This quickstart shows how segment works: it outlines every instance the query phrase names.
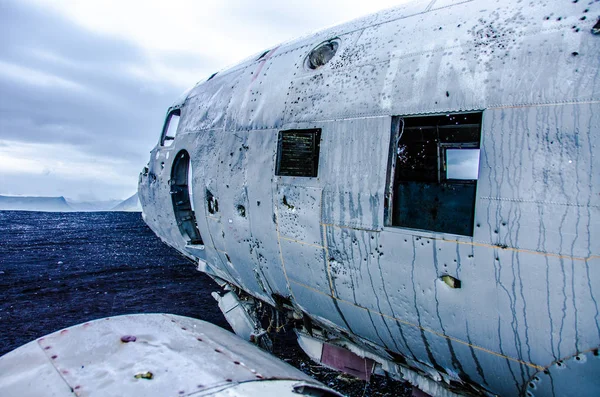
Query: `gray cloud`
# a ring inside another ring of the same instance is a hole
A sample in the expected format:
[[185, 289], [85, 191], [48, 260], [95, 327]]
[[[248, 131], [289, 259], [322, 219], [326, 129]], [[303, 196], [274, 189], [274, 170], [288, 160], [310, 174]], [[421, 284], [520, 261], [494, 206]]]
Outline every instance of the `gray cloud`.
[[[135, 189], [137, 172], [147, 161], [148, 152], [157, 141], [167, 106], [187, 87], [156, 77], [150, 73], [152, 62], [158, 62], [140, 48], [129, 42], [87, 30], [50, 10], [19, 2], [9, 0], [0, 3], [0, 141], [73, 145], [83, 152], [107, 158], [128, 159], [125, 172], [132, 173], [131, 192]], [[157, 56], [161, 67], [174, 70], [198, 70], [199, 77], [212, 71], [211, 60], [173, 51]], [[27, 178], [23, 178], [23, 184], [31, 183]]]
[[[235, 61], [269, 48], [281, 42], [351, 16], [354, 11], [341, 0], [321, 5], [315, 0], [283, 2], [252, 2], [236, 0], [213, 9], [209, 16], [200, 3], [187, 10], [186, 24], [207, 24], [207, 30], [188, 30], [203, 37], [186, 36], [180, 32], [171, 36], [174, 41], [181, 39], [182, 46], [173, 48], [197, 48], [203, 55], [174, 50], [156, 50], [166, 45], [152, 46], [153, 41], [134, 29], [137, 39], [98, 33], [76, 23], [86, 19], [70, 19], [54, 9], [57, 3], [46, 6], [15, 0], [0, 0], [0, 194], [64, 195], [70, 197], [124, 198], [135, 191], [138, 172], [148, 160], [148, 153], [158, 140], [166, 109], [186, 88]], [[136, 16], [147, 23], [153, 16], [141, 13]], [[164, 39], [163, 34], [153, 39]], [[150, 44], [151, 49], [141, 46]]]

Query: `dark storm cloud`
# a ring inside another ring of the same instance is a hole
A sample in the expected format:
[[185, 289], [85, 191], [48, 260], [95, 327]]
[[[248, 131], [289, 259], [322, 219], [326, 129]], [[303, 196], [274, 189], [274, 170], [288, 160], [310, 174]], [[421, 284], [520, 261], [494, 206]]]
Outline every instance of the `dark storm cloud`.
[[[95, 154], [118, 157], [133, 156], [132, 161], [140, 162], [139, 167], [143, 166], [149, 150], [157, 140], [165, 112], [170, 103], [186, 88], [166, 81], [158, 80], [149, 72], [151, 61], [143, 50], [127, 41], [89, 31], [50, 10], [8, 0], [0, 3], [0, 139], [44, 143], [68, 143]], [[174, 52], [161, 55], [159, 61], [164, 68], [199, 70], [199, 77], [206, 73], [201, 66], [211, 63], [194, 56]]]

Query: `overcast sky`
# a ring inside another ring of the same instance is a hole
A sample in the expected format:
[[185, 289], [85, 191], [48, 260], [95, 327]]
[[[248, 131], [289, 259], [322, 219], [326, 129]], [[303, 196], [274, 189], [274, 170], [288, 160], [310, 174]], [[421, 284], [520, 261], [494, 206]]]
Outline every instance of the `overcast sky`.
[[64, 196], [76, 200], [124, 199], [136, 191], [138, 173], [148, 161], [149, 152], [157, 142], [167, 107], [185, 90], [207, 76], [246, 57], [298, 36], [392, 6], [407, 0], [333, 1], [304, 0], [300, 1], [225, 0], [136, 1], [111, 0], [0, 0], [0, 195]]

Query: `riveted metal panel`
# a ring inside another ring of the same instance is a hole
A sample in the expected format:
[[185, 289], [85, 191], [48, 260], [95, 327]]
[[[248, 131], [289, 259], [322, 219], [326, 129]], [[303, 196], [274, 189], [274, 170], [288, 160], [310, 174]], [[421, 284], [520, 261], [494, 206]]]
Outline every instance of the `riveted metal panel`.
[[[406, 115], [424, 113], [479, 109], [496, 106], [507, 106], [519, 104], [560, 103], [567, 101], [598, 100], [600, 92], [596, 77], [596, 69], [590, 57], [599, 52], [600, 44], [591, 34], [577, 34], [572, 28], [574, 22], [546, 21], [538, 13], [524, 12], [530, 5], [516, 7], [512, 4], [484, 11], [474, 23], [460, 20], [474, 5], [466, 3], [434, 12], [436, 19], [426, 13], [367, 28], [345, 60], [343, 69], [323, 70], [318, 80], [309, 74], [296, 76], [290, 89], [290, 97], [299, 99], [286, 108], [286, 121], [299, 121], [390, 114]], [[326, 94], [330, 86], [345, 87], [335, 98]], [[579, 29], [589, 31], [592, 22], [578, 21]], [[567, 12], [556, 2], [551, 5], [557, 15]], [[554, 50], [558, 46], [571, 49], [557, 57]], [[574, 13], [576, 5], [566, 2], [564, 6]], [[398, 38], [390, 44], [389, 37]], [[416, 34], [420, 39], [414, 40]]]
[[218, 163], [219, 172], [215, 175], [217, 188], [219, 192], [219, 215], [222, 237], [227, 261], [231, 263], [239, 275], [246, 289], [266, 302], [271, 302], [271, 296], [272, 292], [267, 279], [257, 261], [254, 251], [256, 244], [251, 230], [247, 175], [248, 165], [248, 131], [239, 131], [234, 133], [224, 133], [221, 140], [224, 150], [221, 151], [221, 159]]
[[[140, 395], [151, 396], [203, 394], [207, 395], [227, 395], [240, 384], [262, 383], [263, 387], [254, 387], [254, 392], [262, 391], [266, 396], [278, 392], [293, 395], [291, 385], [272, 384], [268, 379], [282, 379], [308, 382], [320, 388], [319, 384], [303, 373], [229, 332], [209, 323], [195, 319], [165, 314], [142, 314], [106, 318], [67, 328], [36, 340], [0, 358], [0, 395], [5, 396], [38, 396], [42, 395], [63, 396], [81, 395], [92, 396]], [[248, 393], [252, 393], [252, 388], [247, 388]]]
[[289, 100], [288, 94], [289, 82], [297, 71], [301, 68], [305, 50], [301, 48], [292, 49], [284, 51], [277, 47], [268, 52], [265, 56], [252, 65], [246, 68], [239, 78], [235, 93], [230, 104], [227, 116], [227, 129], [231, 131], [240, 130], [254, 130], [276, 128], [281, 127], [283, 111]]
[[282, 238], [280, 241], [281, 251], [287, 274], [290, 280], [304, 283], [312, 288], [325, 294], [330, 294], [331, 292], [328, 279], [327, 266], [325, 259], [325, 250], [321, 247], [310, 245], [302, 244]]
[[320, 222], [322, 189], [315, 187], [308, 187], [296, 186], [289, 184], [277, 183], [277, 190], [276, 202], [277, 212], [277, 220], [281, 237], [299, 241], [303, 243], [322, 246], [321, 227]]
[[275, 204], [272, 181], [274, 177], [275, 155], [275, 149], [277, 145], [277, 130], [251, 131], [247, 137], [247, 148], [248, 168], [246, 174], [247, 182], [246, 189], [248, 196], [248, 213], [252, 238], [250, 242], [255, 256], [255, 261], [273, 292], [285, 297], [290, 295], [277, 241], [278, 237]]
[[600, 161], [593, 153], [592, 148], [600, 143], [596, 128], [600, 121], [600, 117], [591, 104], [570, 104], [572, 105], [487, 110], [484, 114], [483, 136], [475, 227], [475, 240], [497, 245], [583, 257], [588, 257], [593, 250], [593, 242], [600, 238]]
[[216, 129], [224, 127], [228, 107], [235, 93], [235, 87], [244, 69], [240, 69], [229, 73], [225, 76], [217, 74], [214, 78], [195, 87], [190, 93], [182, 110], [179, 128], [179, 134], [190, 133], [210, 129]]
[[600, 356], [598, 353], [598, 347], [587, 351], [558, 360], [543, 371], [537, 372], [524, 386], [522, 390], [522, 395], [530, 397], [537, 396], [559, 395], [594, 396], [600, 394], [600, 384], [597, 382], [590, 383], [585, 380], [590, 379], [595, 379], [600, 369]]
[[383, 227], [383, 213], [385, 181], [391, 132], [391, 117], [376, 118], [358, 119], [321, 123], [323, 130], [323, 141], [321, 145], [322, 157], [320, 164], [320, 178], [329, 182], [324, 185], [323, 202], [323, 223], [380, 231]]
[[[192, 162], [192, 183], [194, 208], [200, 232], [205, 240], [205, 249], [209, 265], [218, 272], [219, 276], [232, 281], [239, 285], [241, 281], [239, 274], [228, 265], [222, 254], [226, 249], [221, 212], [215, 210], [213, 214], [209, 211], [208, 198], [211, 194], [217, 202], [221, 199], [222, 193], [221, 187], [216, 177], [219, 163], [223, 157], [224, 140], [225, 136], [220, 130], [207, 130], [189, 136], [194, 136], [193, 150], [191, 154]], [[218, 206], [220, 211], [220, 203]]]
[[341, 312], [337, 301], [330, 296], [322, 293], [317, 293], [309, 286], [290, 281], [290, 286], [293, 293], [294, 301], [305, 313], [309, 314], [311, 318], [317, 319], [319, 322], [335, 329], [349, 331], [346, 321]]

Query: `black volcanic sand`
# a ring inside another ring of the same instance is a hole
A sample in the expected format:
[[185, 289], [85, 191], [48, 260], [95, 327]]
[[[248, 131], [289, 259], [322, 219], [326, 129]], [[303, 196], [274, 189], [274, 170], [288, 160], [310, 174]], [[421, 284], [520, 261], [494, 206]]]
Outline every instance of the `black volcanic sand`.
[[[143, 222], [139, 213], [108, 212], [86, 213], [54, 213], [11, 211], [0, 211], [0, 356], [32, 340], [66, 327], [103, 317], [125, 314], [165, 312], [202, 319], [231, 330], [210, 293], [220, 288], [208, 277], [196, 271], [194, 264], [160, 241]], [[288, 333], [274, 340], [275, 352], [279, 357], [340, 392], [350, 396], [410, 396], [410, 388], [406, 383], [388, 380], [374, 375], [369, 384], [324, 368], [313, 363], [298, 347], [293, 336]]]

